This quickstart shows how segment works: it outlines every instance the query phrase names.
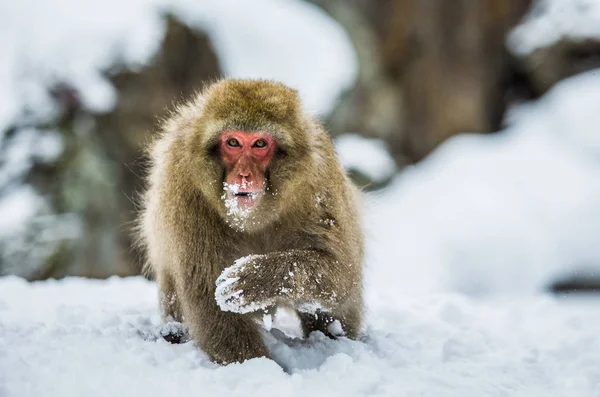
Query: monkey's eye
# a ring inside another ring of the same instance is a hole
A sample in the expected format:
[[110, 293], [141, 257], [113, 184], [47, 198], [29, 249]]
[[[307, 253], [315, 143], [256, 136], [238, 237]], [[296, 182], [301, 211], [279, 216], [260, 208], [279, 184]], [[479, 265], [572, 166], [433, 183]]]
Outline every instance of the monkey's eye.
[[267, 146], [266, 140], [260, 139], [256, 141], [255, 140], [254, 146], [258, 148], [263, 148]]
[[227, 141], [227, 145], [231, 147], [239, 147], [240, 145], [238, 140], [234, 138], [231, 138]]

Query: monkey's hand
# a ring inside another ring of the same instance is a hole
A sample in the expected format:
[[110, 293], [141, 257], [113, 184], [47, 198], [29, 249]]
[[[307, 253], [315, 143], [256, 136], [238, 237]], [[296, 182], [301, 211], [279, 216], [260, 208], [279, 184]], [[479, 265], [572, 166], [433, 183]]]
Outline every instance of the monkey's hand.
[[337, 270], [337, 261], [319, 252], [311, 250], [289, 250], [260, 255], [252, 255], [238, 259], [231, 267], [225, 269], [217, 280], [215, 296], [217, 302], [222, 310], [240, 313], [246, 313], [264, 309], [282, 302], [297, 308], [301, 311], [312, 312], [317, 309], [328, 311], [345, 299], [345, 292], [351, 287], [344, 287], [343, 280], [354, 280], [345, 273], [342, 277]]
[[251, 255], [236, 260], [233, 265], [225, 269], [216, 281], [215, 299], [222, 310], [238, 313], [247, 313], [265, 309], [275, 304], [275, 297], [265, 295], [264, 286], [261, 280], [260, 269], [260, 259], [265, 255]]

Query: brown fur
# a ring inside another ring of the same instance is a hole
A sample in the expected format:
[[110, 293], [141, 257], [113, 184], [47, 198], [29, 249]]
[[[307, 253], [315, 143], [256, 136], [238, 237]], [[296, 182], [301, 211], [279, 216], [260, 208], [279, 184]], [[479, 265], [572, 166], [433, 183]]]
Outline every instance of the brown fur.
[[[355, 339], [360, 331], [362, 312], [362, 276], [363, 242], [359, 221], [359, 194], [345, 175], [335, 154], [331, 140], [319, 123], [303, 112], [297, 92], [283, 85], [271, 81], [225, 79], [210, 85], [192, 101], [178, 108], [164, 124], [160, 135], [150, 147], [151, 165], [139, 223], [140, 240], [147, 254], [147, 270], [154, 274], [159, 286], [162, 313], [184, 323], [192, 337], [211, 358], [220, 363], [240, 362], [254, 357], [269, 356], [252, 315], [222, 311], [215, 301], [215, 283], [223, 271], [239, 258], [253, 254], [259, 255], [237, 270], [235, 276], [240, 278], [231, 288], [241, 289], [247, 302], [268, 303], [298, 309], [305, 333], [318, 329], [327, 333], [327, 325], [336, 318], [340, 321], [347, 336]], [[275, 138], [279, 148], [267, 171], [267, 192], [250, 216], [241, 224], [232, 223], [222, 198], [225, 169], [215, 147], [219, 133], [226, 129], [267, 132]], [[301, 312], [306, 305], [316, 303], [323, 308], [316, 313]]]

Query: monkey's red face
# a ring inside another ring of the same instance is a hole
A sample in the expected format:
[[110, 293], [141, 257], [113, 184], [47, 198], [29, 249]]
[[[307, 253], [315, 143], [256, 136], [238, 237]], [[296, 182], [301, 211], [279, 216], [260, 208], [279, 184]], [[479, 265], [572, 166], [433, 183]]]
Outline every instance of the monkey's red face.
[[226, 166], [225, 188], [226, 192], [226, 197], [230, 205], [242, 210], [249, 210], [257, 205], [266, 188], [266, 171], [277, 149], [275, 140], [267, 134], [259, 132], [247, 132], [236, 130], [222, 132], [219, 139], [220, 154]]

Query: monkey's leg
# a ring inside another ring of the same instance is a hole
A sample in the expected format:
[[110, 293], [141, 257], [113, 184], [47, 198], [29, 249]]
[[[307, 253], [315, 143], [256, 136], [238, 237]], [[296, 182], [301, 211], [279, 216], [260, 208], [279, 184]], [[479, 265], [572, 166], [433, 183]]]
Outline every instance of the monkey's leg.
[[172, 319], [178, 322], [182, 322], [182, 314], [178, 296], [176, 292], [174, 280], [166, 271], [163, 271], [158, 275], [157, 280], [159, 287], [159, 298], [162, 317], [165, 321]]
[[361, 305], [354, 303], [360, 301], [359, 297], [354, 299], [350, 299], [346, 304], [341, 307], [337, 308], [333, 317], [340, 320], [345, 336], [355, 340], [359, 338], [360, 334], [363, 314]]
[[[175, 321], [181, 323], [182, 319], [180, 304], [176, 292], [173, 278], [164, 270], [157, 278], [159, 289], [159, 298], [162, 317], [164, 322]], [[183, 328], [169, 324], [164, 324], [163, 328], [161, 331], [162, 337], [168, 342], [176, 344], [183, 343], [187, 340], [185, 331]]]
[[265, 346], [257, 325], [251, 316], [221, 311], [214, 301], [201, 296], [196, 291], [192, 291], [186, 295], [184, 302], [184, 315], [186, 324], [193, 339], [199, 343], [199, 347], [216, 362], [223, 364], [242, 362], [251, 358], [264, 357], [270, 358], [270, 354]]
[[[304, 337], [308, 337], [312, 331], [319, 331], [330, 338], [334, 339], [339, 336], [345, 336], [355, 340], [358, 337], [361, 319], [361, 314], [360, 309], [354, 305], [350, 305], [346, 308], [339, 308], [334, 313], [317, 310], [315, 313], [297, 312], [300, 319], [304, 335]], [[341, 330], [333, 323], [337, 320], [341, 326]]]
[[305, 338], [309, 336], [311, 332], [315, 331], [319, 331], [333, 339], [336, 337], [331, 333], [329, 332], [328, 327], [335, 319], [333, 317], [330, 313], [322, 312], [319, 310], [314, 313], [309, 313], [297, 311], [297, 313], [300, 319], [303, 332]]

